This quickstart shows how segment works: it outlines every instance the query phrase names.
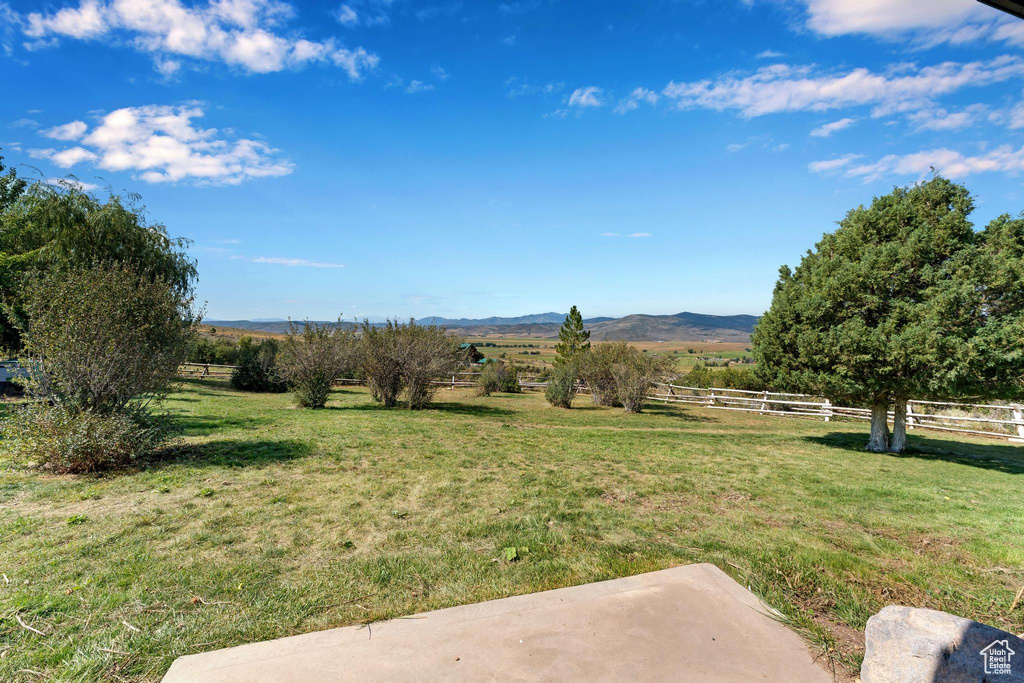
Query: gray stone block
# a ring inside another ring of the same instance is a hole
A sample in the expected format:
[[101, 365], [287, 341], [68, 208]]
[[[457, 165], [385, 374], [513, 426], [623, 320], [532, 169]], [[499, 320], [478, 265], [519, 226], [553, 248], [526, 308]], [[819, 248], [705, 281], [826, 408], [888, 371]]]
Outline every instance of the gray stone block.
[[896, 606], [888, 606], [868, 620], [865, 637], [866, 649], [861, 672], [862, 683], [1024, 683], [1024, 641], [1014, 635], [990, 626], [935, 610]]

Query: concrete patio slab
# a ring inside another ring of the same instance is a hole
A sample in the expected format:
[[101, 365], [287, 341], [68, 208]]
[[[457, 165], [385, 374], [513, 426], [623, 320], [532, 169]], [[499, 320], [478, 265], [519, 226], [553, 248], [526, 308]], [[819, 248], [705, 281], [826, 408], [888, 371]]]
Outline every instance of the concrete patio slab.
[[178, 658], [164, 677], [164, 683], [279, 681], [283, 682], [356, 681], [781, 681], [791, 683], [832, 681], [832, 676], [816, 664], [807, 646], [797, 635], [772, 618], [757, 598], [712, 564], [696, 564], [631, 577], [445, 609], [364, 627], [345, 627]]

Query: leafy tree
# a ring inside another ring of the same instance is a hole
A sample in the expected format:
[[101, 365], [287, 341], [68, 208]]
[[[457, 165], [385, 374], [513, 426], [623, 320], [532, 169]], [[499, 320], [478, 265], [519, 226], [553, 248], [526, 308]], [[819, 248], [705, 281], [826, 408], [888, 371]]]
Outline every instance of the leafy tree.
[[0, 320], [0, 345], [16, 350], [22, 345], [19, 330], [24, 324], [22, 289], [26, 274], [36, 271], [67, 272], [86, 269], [99, 265], [118, 264], [129, 267], [139, 276], [162, 282], [184, 297], [189, 295], [197, 275], [195, 264], [184, 251], [188, 241], [169, 237], [164, 226], [148, 220], [137, 196], [131, 195], [125, 199], [111, 195], [104, 203], [84, 191], [71, 180], [54, 186], [40, 181], [26, 187], [10, 174], [0, 177], [0, 303], [4, 304]]
[[[871, 407], [870, 451], [900, 451], [905, 448], [905, 419], [907, 398], [1004, 397], [1021, 395], [1024, 369], [1020, 340], [1024, 327], [1024, 298], [1020, 286], [1024, 233], [1021, 219], [1001, 217], [977, 234], [968, 218], [975, 205], [966, 188], [937, 176], [927, 182], [894, 191], [852, 211], [805, 256], [795, 271], [783, 266], [770, 309], [753, 334], [758, 378], [777, 388], [823, 394], [831, 399]], [[895, 417], [891, 440], [886, 415], [891, 406]]]
[[559, 332], [559, 340], [555, 348], [558, 357], [554, 360], [555, 365], [561, 365], [569, 363], [575, 363], [590, 347], [590, 331], [584, 329], [583, 318], [575, 305], [573, 305]]

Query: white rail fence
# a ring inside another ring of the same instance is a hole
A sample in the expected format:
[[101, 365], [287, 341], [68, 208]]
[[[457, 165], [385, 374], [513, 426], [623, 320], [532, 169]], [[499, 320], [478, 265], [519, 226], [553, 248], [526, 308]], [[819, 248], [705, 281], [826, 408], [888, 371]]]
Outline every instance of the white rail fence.
[[[656, 384], [648, 399], [665, 403], [690, 404], [713, 409], [745, 412], [784, 417], [820, 418], [827, 422], [834, 418], [869, 420], [871, 410], [835, 405], [825, 398], [802, 394], [720, 388], [701, 388], [663, 382]], [[1003, 438], [1015, 443], [1024, 443], [1024, 412], [1021, 405], [1000, 405], [913, 400], [908, 402], [907, 429], [927, 429]], [[182, 377], [228, 378], [235, 366], [225, 365], [186, 363], [178, 369]], [[476, 386], [479, 372], [460, 372], [432, 383], [436, 385], [451, 388]], [[519, 383], [522, 390], [544, 390], [549, 384], [533, 376], [520, 376]], [[362, 379], [337, 379], [336, 385], [361, 385]], [[576, 393], [589, 393], [589, 388], [580, 381]]]
[[[766, 415], [821, 418], [827, 422], [834, 418], [870, 420], [871, 411], [867, 409], [834, 405], [828, 399], [802, 394], [718, 388], [704, 388], [664, 383], [658, 383], [649, 398], [656, 401], [699, 405], [708, 408], [756, 413]], [[907, 411], [907, 429], [919, 428], [1005, 438], [1013, 442], [1024, 443], [1024, 414], [1020, 405], [973, 404], [949, 402], [910, 400]]]

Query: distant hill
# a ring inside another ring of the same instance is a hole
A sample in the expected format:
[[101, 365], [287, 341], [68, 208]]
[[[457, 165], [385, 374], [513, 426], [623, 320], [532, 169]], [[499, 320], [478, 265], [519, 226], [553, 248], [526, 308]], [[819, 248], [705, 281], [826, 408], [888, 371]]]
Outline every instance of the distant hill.
[[[673, 315], [654, 315], [634, 314], [619, 318], [598, 317], [585, 320], [586, 327], [591, 331], [593, 341], [708, 341], [747, 342], [759, 317], [750, 315], [721, 316], [684, 312]], [[465, 336], [492, 336], [544, 338], [555, 338], [566, 314], [550, 312], [516, 317], [494, 317], [478, 319], [453, 319], [434, 316], [418, 319], [419, 323], [443, 325], [455, 329]], [[206, 325], [283, 334], [289, 329], [286, 321], [271, 320], [259, 321], [237, 320], [233, 321], [207, 320]], [[342, 323], [347, 327], [353, 323]]]
[[712, 341], [747, 342], [759, 318], [751, 315], [720, 316], [684, 312], [674, 315], [650, 315], [636, 314], [587, 326], [592, 330], [591, 340], [599, 341], [619, 340], [624, 341]]

